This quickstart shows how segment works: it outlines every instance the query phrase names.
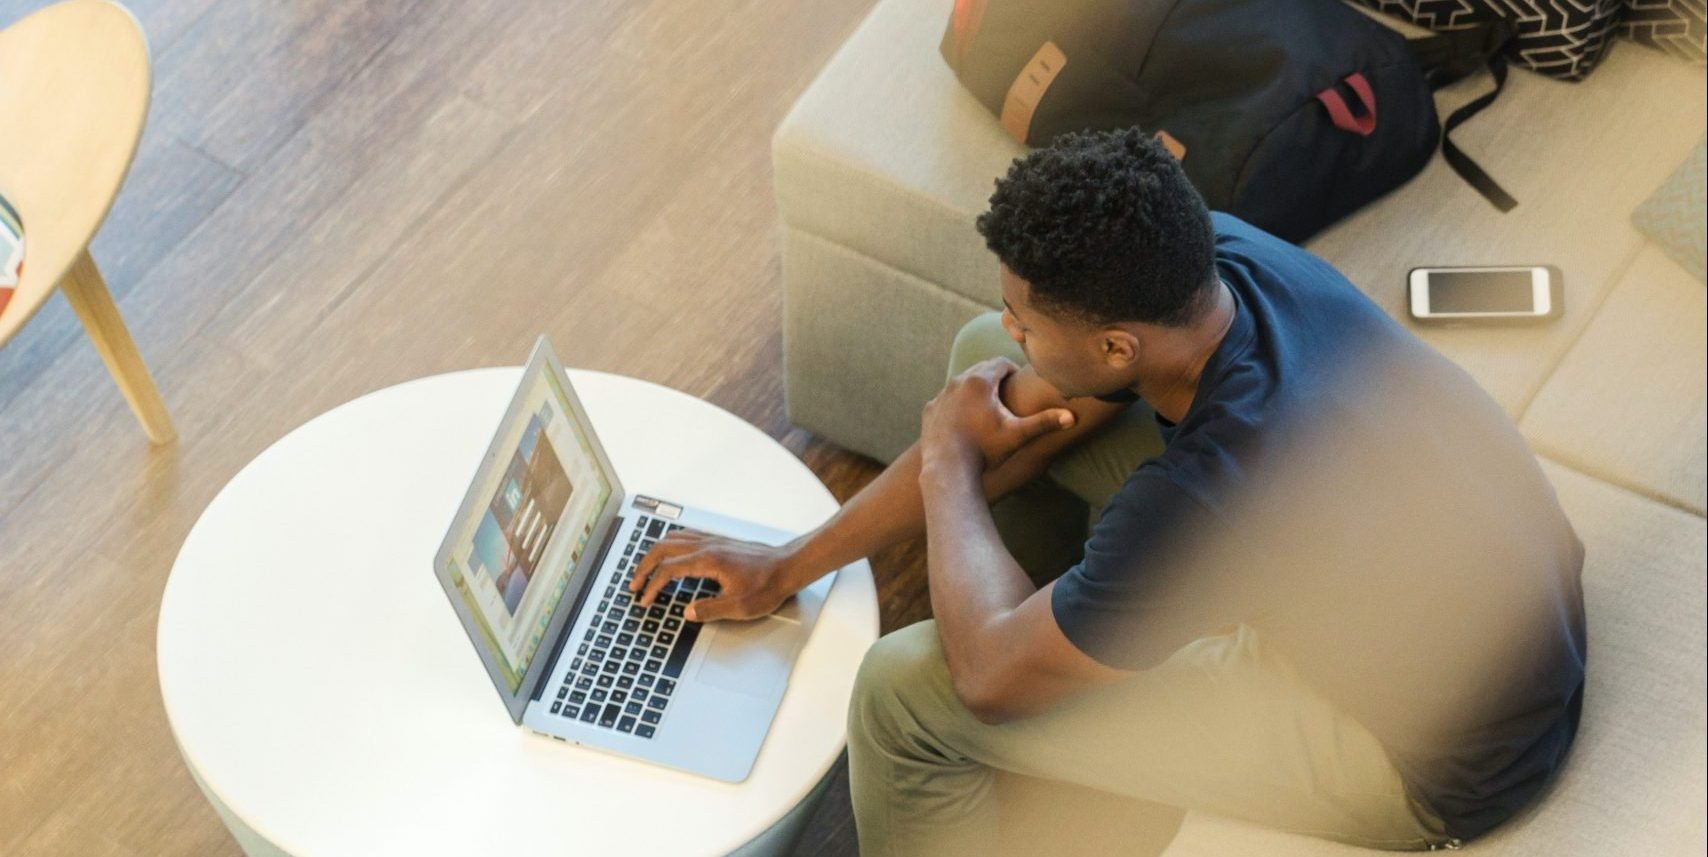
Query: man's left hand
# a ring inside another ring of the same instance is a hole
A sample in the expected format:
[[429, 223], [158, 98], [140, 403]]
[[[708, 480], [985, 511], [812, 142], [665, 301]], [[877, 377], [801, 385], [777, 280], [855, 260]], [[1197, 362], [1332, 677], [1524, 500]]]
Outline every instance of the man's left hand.
[[1016, 452], [1034, 440], [1073, 425], [1076, 416], [1065, 408], [1050, 408], [1023, 419], [1010, 411], [1001, 400], [1002, 383], [1019, 368], [1011, 361], [999, 357], [980, 362], [954, 378], [925, 407], [922, 417], [921, 447], [925, 462], [954, 463], [979, 473], [998, 467]]

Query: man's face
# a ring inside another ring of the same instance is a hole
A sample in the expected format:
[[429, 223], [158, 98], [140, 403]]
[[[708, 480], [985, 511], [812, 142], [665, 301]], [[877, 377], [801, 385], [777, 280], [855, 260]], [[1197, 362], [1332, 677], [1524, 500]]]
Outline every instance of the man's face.
[[1129, 388], [1138, 382], [1129, 359], [1111, 359], [1107, 347], [1109, 329], [1049, 314], [1035, 307], [1030, 301], [1031, 285], [1003, 265], [1000, 270], [1001, 289], [1005, 307], [1001, 320], [1008, 334], [1022, 349], [1035, 372], [1067, 397], [1106, 395]]

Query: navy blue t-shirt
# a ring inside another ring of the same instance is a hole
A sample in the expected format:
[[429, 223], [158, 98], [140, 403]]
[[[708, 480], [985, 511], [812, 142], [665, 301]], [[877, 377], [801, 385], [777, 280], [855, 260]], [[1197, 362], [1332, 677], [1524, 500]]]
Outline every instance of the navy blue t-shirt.
[[1135, 671], [1156, 665], [1192, 640], [1249, 624], [1314, 688], [1381, 740], [1413, 795], [1440, 816], [1453, 836], [1467, 840], [1499, 824], [1531, 800], [1563, 761], [1576, 730], [1584, 677], [1586, 634], [1581, 587], [1582, 548], [1531, 452], [1499, 406], [1461, 369], [1405, 330], [1324, 261], [1230, 216], [1215, 213], [1217, 271], [1236, 299], [1234, 322], [1206, 365], [1190, 408], [1177, 425], [1162, 424], [1166, 450], [1139, 466], [1107, 505], [1086, 546], [1084, 561], [1057, 580], [1052, 603], [1056, 621], [1076, 647], [1109, 666]]

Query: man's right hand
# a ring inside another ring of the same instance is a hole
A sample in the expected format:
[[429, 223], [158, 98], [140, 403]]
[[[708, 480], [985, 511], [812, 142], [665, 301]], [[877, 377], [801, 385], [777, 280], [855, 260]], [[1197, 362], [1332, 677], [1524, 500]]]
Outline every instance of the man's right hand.
[[702, 622], [726, 619], [747, 619], [761, 617], [774, 611], [799, 587], [790, 587], [785, 579], [790, 549], [684, 530], [674, 532], [653, 546], [637, 567], [629, 586], [631, 592], [640, 593], [636, 602], [649, 607], [663, 588], [673, 580], [686, 577], [710, 578], [719, 584], [720, 594], [715, 597], [696, 600], [685, 611], [685, 619]]

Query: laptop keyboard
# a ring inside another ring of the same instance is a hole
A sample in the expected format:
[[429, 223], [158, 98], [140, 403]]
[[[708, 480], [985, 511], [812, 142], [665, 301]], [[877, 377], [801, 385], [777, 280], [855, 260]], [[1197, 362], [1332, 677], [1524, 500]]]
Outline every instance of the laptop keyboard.
[[592, 618], [550, 706], [551, 714], [646, 739], [653, 738], [662, 722], [683, 669], [703, 625], [684, 619], [684, 608], [690, 601], [719, 594], [719, 585], [707, 578], [683, 578], [666, 585], [651, 607], [641, 607], [627, 589], [634, 569], [654, 544], [668, 533], [685, 528], [643, 514], [637, 521], [624, 550], [593, 608]]

